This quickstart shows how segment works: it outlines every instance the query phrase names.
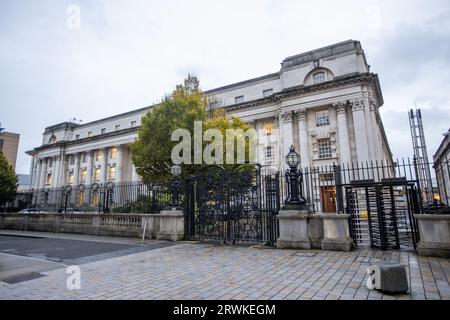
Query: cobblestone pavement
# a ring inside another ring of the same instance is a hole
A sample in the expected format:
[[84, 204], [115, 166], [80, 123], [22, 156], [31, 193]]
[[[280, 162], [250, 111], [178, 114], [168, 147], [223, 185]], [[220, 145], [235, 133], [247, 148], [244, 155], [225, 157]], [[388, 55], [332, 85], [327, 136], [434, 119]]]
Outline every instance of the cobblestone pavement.
[[[11, 284], [0, 282], [0, 299], [218, 299], [222, 300], [229, 299], [321, 299], [450, 299], [450, 260], [419, 257], [414, 252], [387, 252], [365, 249], [361, 249], [348, 253], [337, 252], [280, 250], [255, 247], [240, 247], [218, 246], [185, 242], [176, 245], [84, 264], [80, 266], [82, 273], [80, 290], [70, 291], [66, 288], [67, 275], [65, 268], [43, 273], [47, 276], [27, 281]], [[368, 290], [365, 285], [366, 279], [366, 266], [384, 260], [398, 261], [407, 266], [411, 294], [391, 296]]]

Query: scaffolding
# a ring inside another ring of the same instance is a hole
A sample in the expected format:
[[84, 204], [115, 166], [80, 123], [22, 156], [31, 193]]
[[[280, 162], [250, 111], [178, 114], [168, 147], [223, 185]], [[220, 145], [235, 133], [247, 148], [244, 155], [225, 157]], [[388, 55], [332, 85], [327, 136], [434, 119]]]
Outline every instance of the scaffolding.
[[432, 183], [431, 172], [428, 159], [428, 156], [423, 126], [421, 111], [419, 108], [415, 110], [411, 109], [409, 113], [409, 117], [412, 141], [416, 163], [417, 170], [417, 174], [422, 195], [422, 199], [429, 203], [433, 203], [433, 190]]

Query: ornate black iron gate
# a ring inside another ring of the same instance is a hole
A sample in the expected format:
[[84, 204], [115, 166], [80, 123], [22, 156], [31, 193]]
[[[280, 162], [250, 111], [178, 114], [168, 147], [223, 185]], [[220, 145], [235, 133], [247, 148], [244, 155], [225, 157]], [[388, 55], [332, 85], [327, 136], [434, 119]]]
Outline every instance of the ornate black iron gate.
[[257, 243], [274, 244], [278, 236], [278, 226], [276, 216], [280, 208], [279, 181], [279, 175], [262, 175], [259, 168], [244, 166], [231, 171], [214, 166], [190, 178], [187, 184], [186, 209], [186, 238], [192, 240], [210, 240], [225, 243]]
[[420, 213], [420, 207], [418, 193], [414, 183], [401, 179], [383, 179], [382, 182], [376, 183], [372, 180], [356, 181], [344, 186], [346, 202], [346, 211], [350, 216], [350, 233], [356, 245], [369, 245], [374, 248], [385, 250], [389, 249], [414, 248], [419, 239], [417, 223], [414, 214]]

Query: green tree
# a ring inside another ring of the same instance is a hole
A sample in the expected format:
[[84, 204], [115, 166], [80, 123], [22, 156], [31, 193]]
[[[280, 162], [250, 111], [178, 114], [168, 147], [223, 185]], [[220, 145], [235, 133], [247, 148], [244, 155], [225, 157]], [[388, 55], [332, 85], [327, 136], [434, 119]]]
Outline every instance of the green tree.
[[[173, 147], [180, 142], [171, 141], [172, 132], [180, 128], [188, 130], [193, 138], [195, 121], [202, 121], [203, 132], [209, 129], [217, 129], [221, 131], [224, 137], [226, 129], [239, 129], [246, 130], [251, 127], [238, 118], [227, 119], [222, 109], [212, 112], [208, 108], [207, 98], [202, 94], [197, 76], [188, 75], [183, 84], [177, 85], [174, 91], [164, 98], [162, 102], [154, 107], [143, 117], [137, 140], [131, 145], [132, 159], [138, 174], [146, 183], [167, 181], [171, 176], [170, 169], [172, 165], [171, 154]], [[187, 176], [202, 169], [204, 164], [182, 164], [182, 175]], [[191, 155], [194, 155], [194, 146], [192, 142]], [[223, 144], [225, 154], [225, 138]], [[248, 159], [248, 147], [247, 152]]]
[[9, 163], [1, 151], [0, 152], [0, 203], [1, 205], [10, 200], [12, 196], [17, 190], [18, 182], [17, 177], [13, 168]]
[[[158, 182], [165, 181], [170, 178], [171, 156], [172, 149], [178, 142], [171, 142], [171, 136], [173, 131], [179, 128], [184, 128], [193, 133], [194, 125], [194, 121], [202, 121], [206, 118], [205, 105], [205, 99], [199, 87], [199, 81], [195, 76], [189, 75], [184, 84], [178, 85], [171, 95], [166, 96], [161, 103], [152, 108], [143, 118], [136, 142], [131, 145], [132, 156], [132, 160], [136, 168], [138, 175], [142, 177], [145, 182]], [[183, 169], [183, 173], [187, 174], [195, 169], [188, 167]]]

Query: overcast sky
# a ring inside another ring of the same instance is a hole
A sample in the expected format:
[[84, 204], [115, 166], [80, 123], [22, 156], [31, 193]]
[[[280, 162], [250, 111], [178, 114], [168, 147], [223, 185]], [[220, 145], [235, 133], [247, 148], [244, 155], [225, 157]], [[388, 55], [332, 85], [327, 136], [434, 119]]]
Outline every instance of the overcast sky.
[[[0, 0], [0, 121], [7, 131], [21, 133], [17, 167], [17, 173], [29, 173], [30, 158], [24, 152], [40, 145], [44, 127], [77, 117], [85, 122], [150, 105], [167, 93], [190, 72], [198, 75], [203, 89], [209, 89], [278, 71], [282, 60], [286, 57], [349, 39], [361, 40], [372, 71], [379, 74], [385, 103], [381, 110], [386, 131], [394, 156], [410, 156], [412, 152], [407, 110], [415, 105], [423, 109], [425, 131], [430, 155], [434, 154], [450, 124], [450, 0], [404, 1], [339, 1], [261, 0], [249, 1], [185, 1], [124, 1], [115, 0], [93, 1], [38, 1]], [[76, 18], [78, 8], [80, 15], [79, 29]]]

